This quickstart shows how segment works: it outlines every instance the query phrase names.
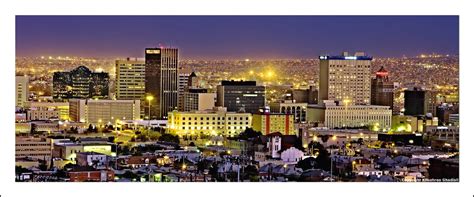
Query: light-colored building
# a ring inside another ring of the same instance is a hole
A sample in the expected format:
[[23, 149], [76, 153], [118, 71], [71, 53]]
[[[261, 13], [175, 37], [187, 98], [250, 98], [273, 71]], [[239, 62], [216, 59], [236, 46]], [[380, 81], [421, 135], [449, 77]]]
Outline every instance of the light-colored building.
[[216, 95], [215, 93], [199, 92], [194, 92], [190, 91], [192, 92], [184, 92], [183, 95], [183, 100], [184, 104], [183, 111], [197, 111], [210, 110], [214, 108], [215, 107]]
[[100, 167], [108, 165], [108, 156], [104, 154], [93, 152], [80, 152], [76, 154], [76, 156], [77, 164], [81, 166], [89, 166]]
[[320, 104], [325, 100], [333, 100], [343, 102], [347, 102], [352, 105], [363, 105], [370, 104], [371, 88], [371, 65], [372, 57], [366, 56], [363, 52], [358, 52], [351, 56], [345, 51], [341, 56], [320, 56], [319, 87], [319, 97], [318, 101]]
[[255, 131], [259, 131], [263, 133], [262, 134], [266, 135], [271, 133], [278, 132], [284, 135], [295, 135], [296, 131], [295, 132], [294, 119], [294, 115], [290, 114], [277, 113], [261, 112], [262, 113], [253, 114], [252, 123], [252, 127]]
[[26, 101], [25, 106], [27, 109], [27, 120], [47, 120], [54, 119], [65, 120], [69, 120], [69, 103], [65, 102], [27, 102]]
[[78, 122], [82, 122], [99, 125], [115, 124], [119, 121], [126, 120], [140, 120], [140, 100], [96, 100], [88, 99], [90, 100], [78, 99], [71, 99], [69, 102], [70, 115], [71, 121]]
[[186, 112], [173, 111], [168, 114], [168, 128], [170, 132], [182, 136], [188, 135], [191, 136], [198, 136], [207, 135], [214, 136], [219, 135], [232, 137], [237, 135], [247, 128], [251, 127], [252, 119], [252, 114], [248, 113], [244, 113], [228, 112], [224, 107], [215, 107], [213, 110]]
[[51, 140], [47, 138], [33, 137], [16, 137], [15, 152], [15, 158], [30, 158], [35, 159], [42, 160], [46, 159], [46, 161], [49, 161], [51, 157], [52, 153], [52, 147]]
[[346, 105], [344, 106], [338, 105], [333, 101], [325, 101], [324, 105], [316, 105], [308, 107], [308, 121], [322, 124], [322, 126], [330, 128], [345, 128], [350, 127], [354, 128], [363, 127], [369, 127], [370, 130], [377, 131], [388, 131], [391, 127], [391, 123], [392, 111], [389, 106], [361, 105]]
[[304, 155], [304, 152], [294, 147], [290, 147], [290, 148], [283, 151], [280, 156], [282, 161], [290, 163], [296, 163], [302, 159]]
[[116, 98], [119, 100], [143, 100], [145, 93], [145, 63], [144, 59], [139, 59], [135, 58], [135, 59], [128, 58], [124, 60], [116, 60], [115, 63], [116, 78], [115, 82], [116, 94]]
[[25, 102], [28, 100], [29, 88], [29, 84], [28, 86], [29, 81], [29, 77], [27, 76], [16, 76], [15, 79], [15, 106], [18, 107], [24, 107]]
[[303, 128], [300, 137], [302, 140], [303, 147], [307, 147], [310, 142], [318, 142], [326, 146], [336, 145], [339, 146], [348, 143], [352, 141], [357, 141], [360, 139], [367, 142], [372, 142], [378, 140], [378, 133], [365, 129], [332, 129], [317, 127], [311, 128]]
[[302, 123], [306, 122], [306, 115], [307, 111], [306, 111], [308, 103], [296, 103], [290, 100], [285, 100], [285, 101], [277, 103], [272, 103], [270, 104], [270, 108], [271, 112], [276, 113], [293, 114], [294, 118], [295, 118], [294, 122], [297, 123]]

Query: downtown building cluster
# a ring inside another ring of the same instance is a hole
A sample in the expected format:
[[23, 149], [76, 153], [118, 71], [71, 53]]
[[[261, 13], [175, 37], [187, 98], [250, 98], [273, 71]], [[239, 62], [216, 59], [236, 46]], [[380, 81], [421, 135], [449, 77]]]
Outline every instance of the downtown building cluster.
[[[371, 72], [372, 57], [361, 53], [319, 57], [319, 77], [318, 86], [313, 85], [305, 89], [291, 88], [275, 102], [267, 98], [268, 86], [257, 81], [222, 80], [214, 89], [204, 85], [206, 80], [196, 70], [190, 73], [180, 72], [178, 48], [145, 48], [144, 59], [132, 58], [116, 60], [113, 84], [109, 73], [91, 71], [85, 66], [79, 66], [73, 70], [53, 73], [52, 96], [41, 101], [29, 99], [27, 76], [16, 76], [16, 128], [17, 138], [16, 155], [19, 181], [118, 181], [122, 180], [159, 182], [164, 181], [241, 181], [245, 179], [255, 181], [353, 181], [358, 178], [367, 181], [421, 181], [425, 179], [439, 177], [455, 178], [453, 174], [446, 175], [433, 169], [454, 165], [459, 138], [458, 131], [459, 127], [457, 102], [440, 104], [430, 91], [419, 87], [404, 90], [404, 110], [394, 110], [394, 95], [397, 84], [390, 80], [388, 71], [382, 66], [375, 74]], [[256, 172], [252, 174], [240, 174], [241, 167]], [[56, 170], [44, 176], [38, 176], [37, 171]], [[318, 166], [307, 166], [311, 159], [317, 161]], [[54, 174], [59, 170], [67, 174], [60, 176]], [[432, 147], [425, 147], [427, 139]], [[430, 161], [438, 165], [431, 168]]]

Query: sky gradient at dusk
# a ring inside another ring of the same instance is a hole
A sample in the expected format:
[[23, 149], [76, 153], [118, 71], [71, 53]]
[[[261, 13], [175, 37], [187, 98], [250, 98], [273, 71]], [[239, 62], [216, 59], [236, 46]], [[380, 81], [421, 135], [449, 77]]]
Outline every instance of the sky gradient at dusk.
[[432, 52], [446, 54], [458, 54], [459, 42], [459, 18], [455, 16], [75, 16], [74, 16], [16, 16], [16, 48], [17, 56], [47, 56], [128, 57], [143, 57], [144, 47], [153, 47], [161, 44], [179, 47], [181, 57], [185, 59], [208, 59], [229, 58], [233, 59], [250, 58], [314, 58], [322, 54], [338, 54], [343, 51], [364, 51], [373, 56], [386, 57], [414, 56], [423, 53]]

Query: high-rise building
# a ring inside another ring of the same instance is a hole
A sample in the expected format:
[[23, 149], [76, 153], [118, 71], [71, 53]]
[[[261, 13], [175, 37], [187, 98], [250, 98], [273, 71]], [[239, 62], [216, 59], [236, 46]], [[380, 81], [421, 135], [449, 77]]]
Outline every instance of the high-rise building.
[[116, 99], [121, 100], [135, 100], [137, 99], [144, 100], [145, 94], [145, 61], [143, 60], [127, 58], [126, 60], [115, 60], [116, 82]]
[[217, 101], [216, 106], [221, 106], [226, 107], [228, 111], [232, 111], [252, 113], [257, 113], [261, 107], [264, 107], [265, 103], [265, 86], [258, 86], [255, 81], [222, 81], [221, 84], [217, 88]]
[[18, 107], [24, 107], [26, 101], [28, 101], [29, 87], [28, 82], [29, 84], [29, 78], [26, 76], [16, 76], [15, 79], [15, 92], [16, 90], [15, 97], [15, 106]]
[[371, 85], [370, 81], [371, 63], [372, 57], [367, 56], [361, 52], [357, 52], [354, 56], [350, 56], [346, 51], [340, 56], [320, 56], [319, 89], [319, 97], [318, 102], [321, 103], [325, 100], [343, 101], [353, 105], [365, 105], [370, 104], [370, 95]]
[[404, 114], [407, 115], [411, 115], [415, 116], [420, 115], [425, 115], [429, 113], [433, 114], [434, 115], [435, 111], [434, 106], [436, 98], [432, 95], [430, 91], [424, 90], [420, 88], [416, 87], [412, 88], [414, 89], [405, 90], [404, 93], [404, 107], [405, 109]]
[[373, 105], [390, 106], [390, 109], [393, 109], [393, 104], [394, 92], [393, 94], [394, 87], [394, 83], [389, 81], [389, 74], [387, 70], [385, 70], [383, 66], [376, 72], [376, 76], [373, 80], [372, 78], [371, 89], [371, 104]]
[[55, 72], [53, 75], [53, 99], [61, 101], [74, 98], [83, 99], [92, 98], [105, 99], [109, 97], [109, 77], [108, 73], [102, 72], [93, 72], [85, 66], [79, 66], [73, 70], [66, 72]]
[[184, 110], [184, 93], [187, 91], [188, 87], [189, 79], [191, 75], [188, 73], [179, 73], [178, 76], [178, 108], [180, 111]]
[[145, 48], [145, 54], [146, 72], [145, 89], [146, 95], [153, 99], [147, 99], [150, 103], [150, 107], [149, 111], [151, 119], [166, 119], [168, 112], [175, 110], [178, 105], [178, 48]]
[[209, 93], [208, 94], [207, 89], [197, 88], [191, 88], [193, 89], [188, 89], [183, 95], [183, 110], [181, 111], [196, 111], [210, 110], [214, 108], [215, 107], [216, 93]]
[[80, 99], [71, 99], [69, 102], [69, 116], [73, 122], [83, 122], [91, 124], [100, 125], [114, 125], [118, 123], [118, 121], [129, 120], [140, 120], [140, 100], [96, 100], [88, 99], [90, 100]]

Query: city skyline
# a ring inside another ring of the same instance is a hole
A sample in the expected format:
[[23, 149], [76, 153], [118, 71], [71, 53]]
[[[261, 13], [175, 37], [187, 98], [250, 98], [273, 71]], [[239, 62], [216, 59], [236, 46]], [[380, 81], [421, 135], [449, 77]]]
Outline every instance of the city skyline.
[[337, 54], [341, 51], [366, 51], [370, 56], [389, 57], [414, 56], [423, 53], [458, 54], [459, 42], [459, 18], [455, 16], [59, 16], [17, 16], [16, 56], [81, 56], [114, 58], [119, 57], [143, 57], [142, 51], [144, 47], [157, 47], [161, 45], [181, 48], [181, 59], [270, 59], [315, 58], [322, 54]]

